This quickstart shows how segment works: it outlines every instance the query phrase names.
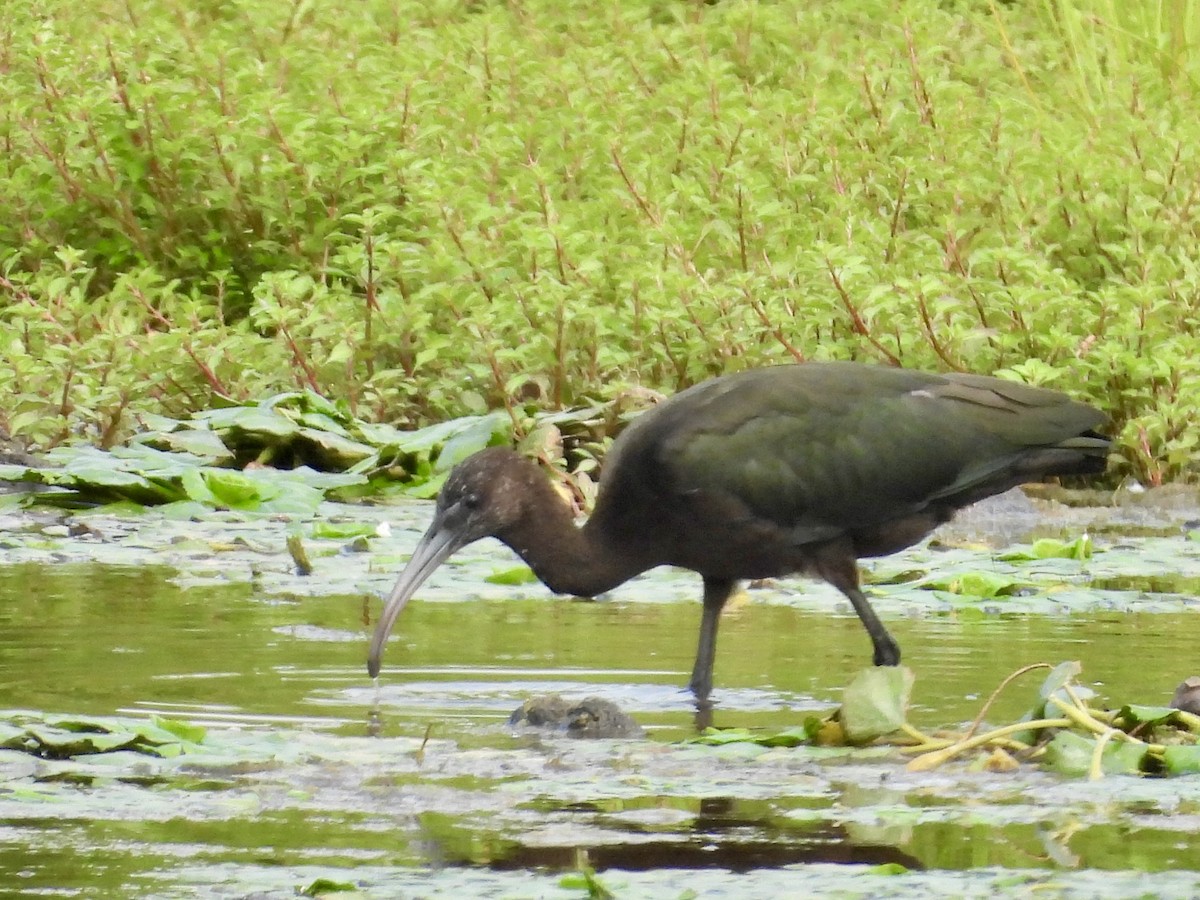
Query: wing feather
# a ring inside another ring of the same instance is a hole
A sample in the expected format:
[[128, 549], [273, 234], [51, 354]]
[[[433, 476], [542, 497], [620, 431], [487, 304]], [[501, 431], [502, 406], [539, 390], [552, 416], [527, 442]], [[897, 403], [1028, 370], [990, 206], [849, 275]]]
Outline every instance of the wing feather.
[[636, 472], [644, 487], [672, 503], [702, 496], [792, 530], [798, 542], [825, 540], [845, 530], [879, 524], [920, 511], [934, 500], [966, 503], [992, 492], [1031, 451], [1044, 448], [1103, 456], [1108, 442], [1086, 432], [1103, 422], [1103, 415], [1058, 393], [976, 375], [940, 375], [843, 363], [826, 363], [758, 369], [705, 382], [679, 394], [637, 420], [618, 443], [613, 464]]

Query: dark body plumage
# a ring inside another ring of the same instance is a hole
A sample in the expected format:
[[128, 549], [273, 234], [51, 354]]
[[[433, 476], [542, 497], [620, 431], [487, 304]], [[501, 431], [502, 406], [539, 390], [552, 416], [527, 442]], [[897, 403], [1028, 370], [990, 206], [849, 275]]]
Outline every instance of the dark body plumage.
[[710, 694], [718, 615], [739, 580], [804, 572], [831, 582], [850, 599], [873, 641], [875, 664], [898, 664], [900, 651], [859, 590], [856, 559], [892, 553], [916, 543], [963, 506], [1016, 485], [1051, 476], [1102, 472], [1110, 442], [1094, 431], [1105, 419], [1100, 412], [1057, 393], [979, 375], [941, 375], [848, 363], [815, 363], [753, 370], [709, 380], [681, 392], [635, 420], [619, 437], [605, 462], [595, 512], [584, 526], [576, 529], [566, 507], [534, 464], [505, 449], [488, 449], [462, 462], [446, 480], [434, 521], [391, 594], [373, 641], [368, 668], [375, 675], [390, 626], [418, 585], [454, 550], [483, 536], [496, 536], [518, 552], [547, 586], [557, 592], [591, 597], [659, 564], [696, 570], [704, 579], [704, 617], [690, 688], [702, 704]]

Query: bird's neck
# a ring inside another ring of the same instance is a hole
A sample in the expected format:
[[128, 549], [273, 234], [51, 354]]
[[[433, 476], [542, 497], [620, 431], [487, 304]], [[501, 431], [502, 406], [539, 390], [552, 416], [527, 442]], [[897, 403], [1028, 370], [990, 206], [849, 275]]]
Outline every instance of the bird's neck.
[[615, 587], [652, 566], [636, 548], [612, 537], [601, 521], [594, 518], [581, 527], [577, 526], [569, 506], [542, 475], [535, 491], [546, 494], [529, 507], [537, 509], [537, 515], [526, 517], [497, 536], [521, 556], [541, 581], [554, 592], [584, 597], [591, 597]]

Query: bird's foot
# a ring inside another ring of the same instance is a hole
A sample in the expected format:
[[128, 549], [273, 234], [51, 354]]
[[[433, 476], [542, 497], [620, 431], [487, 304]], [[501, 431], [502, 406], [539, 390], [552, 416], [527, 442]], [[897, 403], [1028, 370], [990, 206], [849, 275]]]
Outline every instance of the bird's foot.
[[875, 643], [873, 661], [875, 666], [895, 666], [899, 665], [901, 657], [900, 648], [890, 637], [887, 641], [883, 641]]

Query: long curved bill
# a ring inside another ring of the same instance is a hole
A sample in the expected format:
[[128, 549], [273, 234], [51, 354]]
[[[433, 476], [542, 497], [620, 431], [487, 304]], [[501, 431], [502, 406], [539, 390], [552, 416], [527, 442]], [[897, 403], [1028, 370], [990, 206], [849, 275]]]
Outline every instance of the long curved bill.
[[465, 543], [457, 533], [445, 527], [436, 519], [419, 542], [405, 568], [399, 577], [386, 601], [371, 641], [367, 665], [369, 675], [373, 678], [379, 675], [382, 654], [394, 623], [420, 585], [450, 556]]

